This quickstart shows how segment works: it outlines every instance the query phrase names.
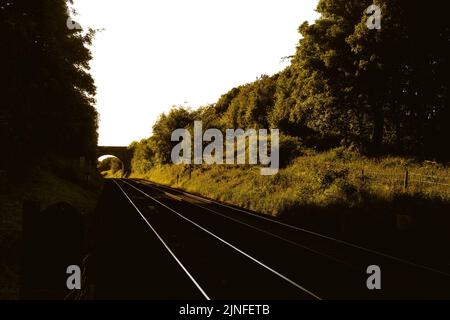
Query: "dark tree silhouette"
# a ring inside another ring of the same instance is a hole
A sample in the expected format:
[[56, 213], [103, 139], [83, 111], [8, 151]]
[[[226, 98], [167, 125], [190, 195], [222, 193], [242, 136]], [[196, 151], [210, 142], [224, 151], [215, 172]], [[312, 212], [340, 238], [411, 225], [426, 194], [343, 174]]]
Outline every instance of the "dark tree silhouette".
[[1, 41], [0, 60], [1, 65], [0, 124], [0, 137], [3, 149], [9, 151], [2, 156], [3, 166], [11, 166], [26, 154], [31, 154], [35, 160], [48, 153], [73, 157], [84, 156], [91, 160], [95, 160], [95, 148], [97, 144], [97, 113], [94, 107], [95, 84], [89, 72], [90, 51], [87, 47], [91, 42], [94, 33], [91, 29], [83, 36], [80, 30], [68, 28], [67, 24], [68, 16], [66, 0], [42, 0], [38, 1], [2, 0], [0, 4], [0, 37]]

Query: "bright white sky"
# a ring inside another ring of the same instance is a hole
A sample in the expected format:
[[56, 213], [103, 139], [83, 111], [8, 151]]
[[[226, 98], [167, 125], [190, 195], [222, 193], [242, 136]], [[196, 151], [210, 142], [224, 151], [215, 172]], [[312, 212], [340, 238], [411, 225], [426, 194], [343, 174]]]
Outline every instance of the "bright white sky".
[[84, 28], [105, 29], [97, 35], [92, 48], [93, 58], [91, 71], [97, 86], [97, 109], [100, 114], [99, 145], [129, 145], [132, 141], [150, 137], [152, 126], [159, 115], [174, 105], [185, 105], [193, 108], [216, 102], [220, 96], [236, 86], [253, 81], [262, 74], [273, 74], [283, 69], [286, 65], [280, 58], [294, 54], [299, 39], [298, 28], [304, 20], [313, 21], [319, 16], [314, 10], [319, 0], [126, 0], [74, 0], [74, 7], [78, 13], [74, 20], [80, 23]]

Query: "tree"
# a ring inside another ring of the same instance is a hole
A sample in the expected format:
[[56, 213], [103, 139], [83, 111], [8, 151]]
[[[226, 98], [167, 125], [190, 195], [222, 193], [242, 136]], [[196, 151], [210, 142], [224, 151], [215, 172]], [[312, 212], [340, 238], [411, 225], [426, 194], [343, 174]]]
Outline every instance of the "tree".
[[167, 115], [163, 113], [156, 122], [153, 127], [153, 133], [149, 140], [149, 144], [156, 162], [162, 164], [170, 163], [171, 159], [171, 150], [178, 142], [171, 142], [171, 136], [173, 131], [180, 128], [188, 128], [189, 126], [193, 126], [194, 119], [193, 114], [190, 110], [182, 107], [175, 107], [174, 105]]
[[134, 142], [130, 145], [129, 149], [133, 150], [133, 156], [131, 164], [133, 172], [139, 174], [143, 174], [148, 171], [153, 167], [155, 163], [154, 158], [154, 153], [150, 146], [150, 139], [144, 139], [139, 142]]
[[109, 157], [98, 163], [97, 167], [100, 172], [109, 171], [111, 171], [113, 175], [114, 174], [123, 169], [123, 165], [122, 161], [115, 157]]
[[296, 87], [292, 94], [295, 101], [290, 117], [298, 126], [305, 127], [321, 136], [323, 140], [328, 140], [335, 144], [347, 144], [352, 143], [361, 144], [365, 139], [364, 121], [367, 113], [359, 103], [361, 99], [357, 90], [357, 86], [362, 84], [355, 81], [355, 73], [354, 56], [349, 45], [346, 41], [347, 37], [353, 33], [355, 25], [361, 20], [364, 10], [368, 5], [368, 1], [328, 0], [321, 0], [318, 5], [317, 10], [322, 16], [313, 24], [303, 23], [298, 30], [303, 36], [299, 43], [297, 51], [292, 63], [292, 68], [297, 75], [296, 82]]
[[279, 78], [284, 80], [278, 87], [286, 91], [278, 93], [272, 120], [293, 132], [292, 124], [297, 127], [299, 133], [302, 127], [311, 130], [307, 135], [317, 133], [325, 140], [331, 140], [336, 145], [354, 145], [363, 151], [368, 151], [372, 154], [395, 153], [407, 153], [418, 156], [443, 157], [443, 151], [435, 142], [440, 135], [448, 133], [445, 124], [448, 119], [448, 74], [442, 71], [448, 69], [449, 31], [444, 9], [419, 1], [378, 0], [374, 2], [382, 11], [381, 30], [372, 30], [367, 27], [367, 9], [373, 1], [320, 0], [317, 10], [322, 16], [313, 24], [303, 23], [299, 30], [303, 37], [300, 42], [289, 72]]
[[71, 30], [66, 26], [68, 17], [66, 0], [46, 0], [26, 2], [17, 0], [10, 0], [0, 5], [0, 36], [2, 49], [0, 55], [2, 78], [0, 98], [0, 122], [2, 137], [2, 146], [10, 151], [4, 160], [10, 165], [17, 162], [24, 154], [33, 154], [35, 159], [50, 153], [76, 157], [81, 156], [94, 160], [97, 141], [97, 113], [94, 107], [95, 84], [89, 72], [90, 51], [87, 47], [92, 41], [94, 31], [90, 30], [83, 36], [80, 30]]
[[267, 128], [268, 124], [268, 116], [273, 108], [275, 101], [276, 84], [278, 78], [278, 74], [271, 76], [263, 75], [254, 82], [241, 86], [230, 91], [227, 95], [222, 97], [216, 105], [222, 115], [222, 123], [224, 128]]
[[[174, 109], [167, 115], [162, 115], [156, 124], [148, 144], [156, 163], [168, 163], [171, 148], [170, 135], [173, 130], [179, 128], [192, 128], [193, 120], [202, 120], [205, 128], [216, 127], [223, 131], [227, 128], [278, 128], [282, 131], [285, 155], [298, 155], [303, 145], [323, 149], [339, 146], [352, 146], [363, 152], [376, 156], [388, 153], [445, 159], [450, 159], [450, 150], [442, 147], [442, 138], [450, 135], [450, 109], [448, 99], [448, 65], [450, 32], [445, 9], [416, 0], [320, 0], [317, 9], [321, 16], [314, 24], [303, 23], [299, 29], [301, 37], [291, 65], [274, 76], [262, 76], [254, 82], [239, 86], [222, 95], [216, 104], [193, 111]], [[366, 9], [373, 4], [377, 5], [382, 11], [381, 30], [367, 28], [368, 15]]]
[[397, 152], [405, 152], [418, 156], [445, 157], [441, 147], [436, 144], [436, 138], [447, 132], [444, 124], [448, 119], [448, 80], [442, 71], [448, 68], [449, 30], [444, 11], [438, 7], [418, 0], [408, 1], [379, 0], [374, 2], [383, 12], [382, 28], [376, 32], [371, 32], [365, 25], [365, 18], [356, 26], [354, 34], [347, 39], [356, 55], [357, 75], [359, 79], [370, 81], [371, 87], [368, 91], [368, 101], [375, 107], [373, 140], [376, 147], [383, 143]]

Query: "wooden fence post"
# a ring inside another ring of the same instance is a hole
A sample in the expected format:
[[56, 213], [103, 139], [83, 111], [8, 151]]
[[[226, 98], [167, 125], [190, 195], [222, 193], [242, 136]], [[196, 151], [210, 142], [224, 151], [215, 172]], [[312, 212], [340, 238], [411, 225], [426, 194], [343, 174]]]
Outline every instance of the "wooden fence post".
[[405, 190], [408, 189], [409, 183], [409, 172], [407, 169], [405, 173], [404, 184], [404, 188]]

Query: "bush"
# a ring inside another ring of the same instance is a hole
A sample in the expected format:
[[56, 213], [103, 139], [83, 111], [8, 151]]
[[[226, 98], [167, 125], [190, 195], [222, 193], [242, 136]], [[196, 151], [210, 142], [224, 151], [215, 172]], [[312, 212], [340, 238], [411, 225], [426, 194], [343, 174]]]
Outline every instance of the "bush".
[[302, 144], [300, 138], [286, 135], [281, 135], [279, 143], [280, 161], [280, 167], [283, 168], [289, 165], [291, 161], [300, 156], [303, 155], [303, 149]]

